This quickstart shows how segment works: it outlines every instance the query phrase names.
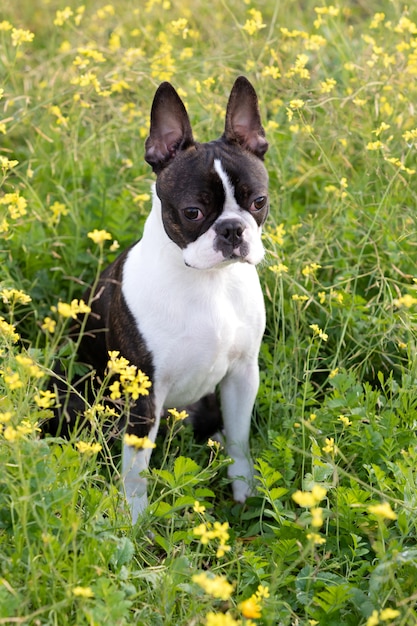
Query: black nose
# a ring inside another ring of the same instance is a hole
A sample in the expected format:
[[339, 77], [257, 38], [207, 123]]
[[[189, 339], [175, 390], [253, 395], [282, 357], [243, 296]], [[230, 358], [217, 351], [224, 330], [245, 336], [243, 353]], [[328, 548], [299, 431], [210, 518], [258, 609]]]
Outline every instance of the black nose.
[[221, 241], [234, 249], [238, 247], [242, 244], [243, 240], [243, 233], [245, 229], [244, 223], [239, 220], [235, 219], [227, 219], [222, 221], [221, 221], [215, 226], [215, 230], [218, 237]]

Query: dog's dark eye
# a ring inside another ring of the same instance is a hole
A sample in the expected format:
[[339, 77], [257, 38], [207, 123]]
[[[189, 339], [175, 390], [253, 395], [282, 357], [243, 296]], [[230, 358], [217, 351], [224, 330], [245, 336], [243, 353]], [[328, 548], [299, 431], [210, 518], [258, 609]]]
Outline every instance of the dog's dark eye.
[[256, 198], [253, 202], [249, 210], [254, 212], [259, 211], [265, 207], [267, 202], [267, 198], [266, 196], [263, 196]]
[[204, 215], [203, 213], [199, 208], [195, 207], [188, 207], [183, 210], [183, 213], [186, 219], [192, 221], [199, 221], [199, 220], [203, 219]]

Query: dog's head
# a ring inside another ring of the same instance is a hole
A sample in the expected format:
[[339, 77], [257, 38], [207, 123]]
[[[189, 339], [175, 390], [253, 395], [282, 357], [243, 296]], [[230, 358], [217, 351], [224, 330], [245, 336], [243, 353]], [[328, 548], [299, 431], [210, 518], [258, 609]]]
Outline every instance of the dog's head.
[[152, 107], [150, 133], [145, 146], [145, 158], [157, 175], [156, 191], [162, 205], [162, 220], [167, 235], [182, 251], [185, 264], [197, 269], [208, 269], [235, 261], [258, 264], [264, 256], [264, 250], [261, 240], [261, 230], [268, 213], [268, 176], [262, 160], [268, 147], [260, 117], [257, 95], [250, 82], [244, 77], [239, 77], [232, 88], [227, 107], [224, 133], [219, 139], [206, 143], [199, 143], [194, 141], [188, 114], [183, 103], [174, 88], [167, 82], [161, 84], [155, 95]]

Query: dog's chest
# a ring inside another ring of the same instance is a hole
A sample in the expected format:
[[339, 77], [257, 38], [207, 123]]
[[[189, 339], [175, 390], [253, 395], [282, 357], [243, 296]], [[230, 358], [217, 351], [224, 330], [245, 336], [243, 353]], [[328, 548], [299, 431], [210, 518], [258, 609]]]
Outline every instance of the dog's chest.
[[154, 392], [158, 397], [158, 401], [168, 407], [190, 404], [212, 391], [231, 369], [253, 358], [257, 353], [264, 328], [264, 311], [263, 298], [255, 268], [246, 264], [234, 264], [225, 268], [206, 273], [181, 266], [173, 267], [160, 263], [147, 271], [134, 274], [133, 269], [140, 257], [140, 243], [132, 252], [126, 263], [124, 274], [123, 291], [126, 302], [135, 319], [139, 331], [152, 355], [154, 366]]

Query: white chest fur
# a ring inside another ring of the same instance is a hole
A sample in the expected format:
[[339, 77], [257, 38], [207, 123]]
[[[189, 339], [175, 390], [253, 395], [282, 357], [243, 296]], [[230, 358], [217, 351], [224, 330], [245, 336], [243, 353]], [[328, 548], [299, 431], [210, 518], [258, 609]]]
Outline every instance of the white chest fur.
[[213, 391], [216, 386], [237, 363], [256, 359], [265, 323], [263, 299], [255, 267], [246, 263], [234, 263], [207, 270], [200, 270], [188, 267], [184, 263], [181, 252], [165, 234], [160, 217], [159, 200], [155, 195], [153, 208], [146, 224], [143, 239], [132, 248], [126, 260], [123, 275], [123, 294], [154, 361], [154, 388], [156, 408], [179, 406], [189, 404]]

